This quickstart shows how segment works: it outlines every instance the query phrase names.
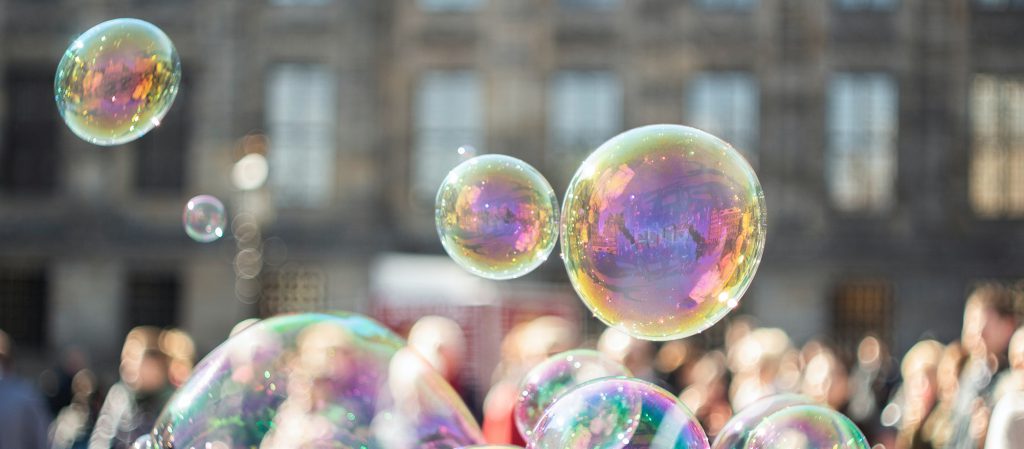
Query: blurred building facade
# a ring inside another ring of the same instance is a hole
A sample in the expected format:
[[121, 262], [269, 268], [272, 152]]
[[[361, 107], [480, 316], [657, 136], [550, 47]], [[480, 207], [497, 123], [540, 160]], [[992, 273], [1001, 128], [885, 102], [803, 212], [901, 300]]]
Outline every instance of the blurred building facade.
[[[381, 300], [374, 276], [401, 280], [401, 273], [378, 274], [374, 262], [384, 252], [442, 254], [433, 226], [433, 195], [462, 145], [517, 156], [539, 168], [560, 192], [588, 152], [619, 131], [650, 123], [682, 123], [709, 130], [740, 148], [756, 168], [766, 192], [770, 220], [767, 247], [757, 278], [741, 307], [765, 325], [783, 327], [799, 340], [823, 335], [843, 344], [875, 332], [901, 352], [925, 334], [947, 341], [958, 336], [966, 291], [977, 279], [1021, 279], [1024, 256], [1024, 4], [1018, 0], [217, 0], [0, 0], [0, 304], [0, 327], [13, 334], [31, 365], [71, 345], [86, 348], [95, 362], [111, 366], [126, 330], [139, 323], [181, 327], [195, 335], [202, 353], [217, 345], [239, 319], [289, 310], [336, 309], [372, 312]], [[162, 126], [136, 142], [116, 148], [94, 147], [74, 137], [61, 122], [53, 102], [52, 74], [64, 49], [77, 33], [105, 20], [125, 16], [147, 19], [170, 34], [182, 58], [184, 80], [177, 101]], [[181, 209], [188, 198], [202, 192], [223, 198], [233, 219], [231, 236], [210, 245], [191, 242], [181, 230]], [[561, 264], [555, 257], [525, 282], [494, 285], [516, 301], [554, 297], [573, 304]], [[270, 178], [259, 188], [242, 191], [235, 163], [250, 153], [266, 158]]]

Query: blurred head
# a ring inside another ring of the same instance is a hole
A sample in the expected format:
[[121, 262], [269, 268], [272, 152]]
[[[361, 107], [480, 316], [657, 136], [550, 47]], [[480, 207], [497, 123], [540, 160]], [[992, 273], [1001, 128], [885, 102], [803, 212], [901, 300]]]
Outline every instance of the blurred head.
[[139, 366], [138, 375], [134, 382], [128, 382], [136, 391], [145, 392], [153, 392], [158, 391], [166, 387], [168, 383], [168, 359], [167, 355], [156, 349], [148, 349], [143, 354]]
[[151, 326], [140, 326], [130, 330], [125, 339], [121, 354], [120, 373], [122, 380], [131, 385], [137, 383], [139, 378], [141, 365], [146, 352], [152, 350], [157, 350], [160, 330]]
[[937, 379], [937, 372], [944, 348], [940, 343], [934, 340], [923, 340], [914, 345], [904, 356], [901, 366], [901, 372], [904, 388], [908, 403], [924, 403], [931, 404], [934, 400], [938, 390]]
[[651, 372], [654, 355], [654, 347], [651, 342], [634, 338], [614, 328], [608, 328], [602, 334], [598, 341], [597, 350], [614, 360], [620, 362], [637, 377], [643, 377]]
[[861, 340], [858, 346], [857, 353], [857, 362], [861, 367], [876, 368], [880, 366], [884, 353], [883, 343], [876, 337], [872, 335], [868, 335]]
[[457, 378], [463, 364], [466, 350], [466, 341], [462, 328], [454, 321], [448, 318], [439, 316], [426, 316], [417, 321], [410, 330], [408, 337], [409, 346], [426, 359], [446, 380], [451, 381]]
[[962, 347], [959, 343], [953, 342], [946, 346], [943, 350], [937, 369], [937, 382], [941, 399], [945, 401], [951, 401], [955, 398], [958, 388], [959, 377], [966, 357]]
[[12, 349], [12, 342], [8, 334], [1, 330], [0, 331], [0, 375], [2, 375], [9, 367], [13, 358]]
[[995, 283], [987, 283], [979, 286], [972, 292], [967, 301], [965, 308], [962, 335], [962, 343], [966, 351], [973, 356], [984, 356], [990, 354], [1005, 354], [1010, 339], [1017, 326], [1015, 311], [1019, 296], [1017, 292], [1001, 284]]
[[195, 360], [195, 346], [191, 337], [186, 333], [179, 329], [169, 329], [161, 333], [159, 337], [159, 349], [167, 355], [169, 359], [168, 378], [172, 385], [176, 386], [180, 386], [187, 380], [191, 373]]
[[1020, 327], [1014, 333], [1009, 344], [1008, 355], [1011, 368], [1016, 372], [1024, 373], [1024, 327]]
[[807, 362], [801, 388], [801, 393], [819, 402], [824, 403], [833, 408], [838, 410], [847, 402], [849, 393], [848, 377], [845, 367], [832, 350], [824, 348]]

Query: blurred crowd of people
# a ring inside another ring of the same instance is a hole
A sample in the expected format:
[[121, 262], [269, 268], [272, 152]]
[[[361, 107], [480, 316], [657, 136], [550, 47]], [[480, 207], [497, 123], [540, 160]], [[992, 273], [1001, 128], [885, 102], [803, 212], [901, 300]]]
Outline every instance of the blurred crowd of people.
[[[929, 339], [918, 342], [898, 361], [878, 336], [865, 335], [852, 354], [846, 354], [823, 340], [812, 340], [798, 347], [782, 329], [758, 327], [752, 317], [736, 317], [728, 322], [722, 345], [710, 346], [700, 337], [655, 344], [608, 328], [596, 341], [583, 341], [576, 323], [548, 315], [516, 326], [503, 338], [500, 363], [482, 400], [461, 374], [466, 365], [467, 345], [463, 331], [454, 320], [437, 316], [422, 317], [408, 332], [408, 343], [447, 379], [481, 421], [487, 442], [525, 445], [512, 418], [520, 381], [531, 368], [553, 354], [588, 345], [626, 366], [635, 377], [648, 380], [678, 394], [713, 438], [736, 411], [760, 398], [777, 393], [798, 393], [845, 413], [864, 431], [871, 443], [892, 449], [1003, 449], [1024, 447], [1024, 330], [1018, 317], [1024, 300], [1016, 290], [994, 283], [978, 286], [966, 300], [961, 340], [945, 344]], [[126, 448], [150, 428], [173, 391], [190, 376], [197, 354], [192, 339], [181, 330], [138, 327], [128, 333], [121, 354], [118, 382], [103, 389], [81, 352], [67, 350], [58, 367], [45, 371], [35, 383], [13, 376], [13, 344], [0, 330], [0, 449]], [[234, 334], [256, 321], [248, 320], [235, 327]]]

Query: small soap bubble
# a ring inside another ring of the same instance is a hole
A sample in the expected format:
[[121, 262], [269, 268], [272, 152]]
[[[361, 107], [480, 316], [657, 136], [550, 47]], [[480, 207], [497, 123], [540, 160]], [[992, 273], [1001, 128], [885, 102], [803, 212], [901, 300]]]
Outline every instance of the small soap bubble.
[[205, 243], [214, 241], [222, 237], [226, 223], [227, 217], [223, 203], [218, 199], [209, 195], [199, 195], [189, 200], [184, 208], [183, 219], [184, 228], [187, 235], [195, 241]]

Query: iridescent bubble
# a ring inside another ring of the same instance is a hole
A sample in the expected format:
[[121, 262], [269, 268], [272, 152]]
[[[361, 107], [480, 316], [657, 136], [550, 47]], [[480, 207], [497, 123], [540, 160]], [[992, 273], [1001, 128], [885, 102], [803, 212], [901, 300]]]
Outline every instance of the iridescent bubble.
[[535, 168], [518, 159], [502, 155], [483, 155], [468, 160], [455, 167], [443, 181], [436, 198], [436, 224], [440, 239], [446, 251], [460, 266], [481, 277], [503, 280], [524, 276], [547, 259], [557, 240], [557, 199], [551, 186]]
[[214, 241], [223, 236], [227, 218], [223, 203], [218, 199], [209, 195], [199, 195], [189, 200], [184, 208], [183, 223], [186, 234], [195, 241], [204, 243]]
[[152, 433], [153, 444], [162, 448], [257, 447], [261, 448], [332, 447], [378, 449], [404, 449], [408, 448], [447, 449], [483, 443], [482, 432], [455, 391], [399, 337], [378, 323], [361, 315], [295, 314], [262, 320], [233, 336], [200, 362], [190, 380], [176, 392], [160, 416]]
[[657, 386], [637, 379], [618, 377], [593, 380], [567, 392], [550, 406], [536, 426], [532, 441], [527, 446], [531, 449], [624, 448], [637, 449], [707, 449], [709, 445], [705, 433], [690, 411], [673, 395]]
[[55, 80], [55, 96], [58, 109], [68, 127], [83, 140], [100, 145], [117, 145], [135, 140], [157, 126], [170, 108], [177, 93], [181, 75], [180, 60], [173, 44], [164, 32], [150, 23], [138, 19], [120, 18], [101, 23], [88, 30], [72, 42], [58, 65]]
[[863, 434], [849, 418], [827, 407], [816, 405], [794, 405], [772, 414], [760, 422], [753, 430], [745, 447], [747, 449], [869, 449], [870, 446]]
[[564, 260], [572, 285], [588, 308], [602, 321], [635, 337], [652, 340], [676, 339], [699, 333], [724, 317], [737, 304], [752, 280], [761, 257], [766, 231], [766, 218], [763, 192], [754, 171], [738, 152], [722, 140], [700, 130], [678, 125], [651, 125], [627, 131], [605, 142], [585, 160], [569, 184], [563, 205], [561, 229]]
[[628, 376], [633, 375], [625, 367], [597, 351], [584, 349], [566, 351], [552, 356], [530, 370], [521, 382], [518, 389], [519, 393], [513, 412], [516, 425], [521, 435], [529, 439], [534, 428], [546, 409], [563, 394], [573, 388], [588, 381], [605, 377]]
[[755, 427], [767, 417], [790, 406], [815, 404], [812, 400], [804, 396], [793, 394], [780, 394], [762, 398], [745, 407], [737, 413], [729, 420], [716, 437], [712, 445], [712, 449], [744, 449], [748, 439]]
[[467, 446], [459, 449], [524, 449], [518, 446], [508, 445], [475, 445], [473, 446]]

